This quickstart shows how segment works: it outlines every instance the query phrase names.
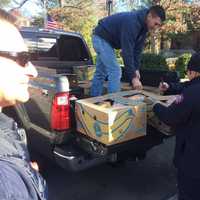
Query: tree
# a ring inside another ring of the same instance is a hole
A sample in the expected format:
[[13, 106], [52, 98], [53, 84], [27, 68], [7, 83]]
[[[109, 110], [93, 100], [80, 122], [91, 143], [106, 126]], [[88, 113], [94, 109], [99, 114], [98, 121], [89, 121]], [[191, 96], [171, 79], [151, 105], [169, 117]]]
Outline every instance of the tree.
[[183, 37], [185, 38], [193, 32], [200, 29], [200, 5], [186, 1], [180, 0], [154, 0], [153, 3], [156, 4], [162, 5], [165, 9], [167, 14], [167, 19], [165, 24], [162, 28], [158, 35], [162, 36], [161, 37], [161, 46], [162, 48], [163, 38], [167, 39], [166, 40]]
[[30, 0], [12, 0], [12, 3], [14, 7], [13, 9], [18, 9], [22, 7], [23, 7], [24, 4]]
[[121, 10], [119, 9], [121, 8], [125, 11], [137, 10], [138, 9], [150, 6], [152, 2], [151, 0], [115, 0], [114, 3], [115, 11]]
[[163, 44], [167, 43], [164, 41], [171, 41], [169, 40], [177, 35], [177, 34], [187, 32], [188, 29], [186, 17], [187, 14], [190, 13], [190, 5], [181, 0], [153, 0], [151, 5], [160, 5], [165, 9], [166, 13], [166, 21], [160, 30], [151, 34], [150, 41], [151, 48], [149, 49], [153, 50], [157, 49], [156, 53], [158, 53], [160, 49], [163, 49], [165, 45]]
[[31, 26], [34, 26], [43, 27], [44, 23], [44, 20], [42, 16], [36, 16], [32, 18], [32, 21]]
[[10, 3], [10, 0], [1, 0], [0, 3], [0, 8], [4, 8], [6, 6]]
[[167, 19], [164, 25], [161, 30], [163, 33], [174, 34], [181, 33], [187, 31], [187, 25], [186, 20], [185, 18], [186, 14], [190, 12], [190, 7], [188, 4], [181, 0], [154, 0], [155, 4], [158, 4], [162, 6], [165, 10], [167, 15], [166, 14]]
[[189, 12], [185, 15], [186, 21], [188, 28], [188, 30], [192, 31], [199, 30], [200, 28], [200, 6], [197, 4], [191, 4], [190, 7], [190, 12]]
[[[88, 44], [91, 48], [91, 36], [92, 30], [97, 23], [98, 19], [99, 19], [107, 15], [105, 0], [48, 0], [46, 6], [48, 12], [58, 23], [62, 24], [63, 29], [66, 31], [74, 31], [82, 33]], [[40, 27], [43, 27], [43, 14], [41, 13], [42, 14], [38, 17], [34, 17], [33, 20], [32, 25], [36, 25]], [[44, 6], [43, 1], [44, 0], [40, 0], [40, 6]]]
[[[187, 31], [188, 29], [188, 25], [189, 21], [186, 19], [191, 19], [193, 20], [190, 20], [190, 26], [195, 26], [191, 24], [193, 24], [194, 20], [193, 19], [200, 19], [199, 14], [200, 13], [196, 12], [195, 11], [196, 15], [193, 15], [194, 10], [198, 8], [197, 7], [196, 5], [194, 9], [193, 7], [193, 12], [191, 12], [191, 5], [182, 0], [116, 0], [117, 3], [126, 10], [131, 10], [138, 9], [144, 7], [148, 7], [152, 5], [159, 5], [163, 6], [166, 11], [167, 17], [167, 19], [164, 25], [165, 26], [162, 26], [161, 30], [150, 34], [149, 40], [150, 48], [153, 52], [158, 52], [160, 48], [164, 47], [163, 43], [164, 39], [167, 40], [173, 37], [179, 33], [182, 33]], [[190, 14], [189, 18], [188, 14]]]

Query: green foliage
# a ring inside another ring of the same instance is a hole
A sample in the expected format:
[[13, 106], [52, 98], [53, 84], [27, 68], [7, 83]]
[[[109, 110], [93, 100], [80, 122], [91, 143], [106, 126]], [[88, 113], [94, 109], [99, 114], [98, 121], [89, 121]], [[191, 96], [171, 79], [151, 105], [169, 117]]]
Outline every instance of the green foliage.
[[0, 8], [4, 8], [6, 6], [10, 3], [10, 0], [1, 0], [0, 3]]
[[187, 63], [188, 63], [191, 56], [191, 55], [190, 53], [186, 53], [182, 55], [177, 59], [177, 60], [175, 64], [175, 68], [177, 72], [178, 71], [180, 75], [180, 78], [184, 78], [185, 76], [185, 72], [187, 67]]
[[63, 7], [61, 7], [53, 8], [49, 9], [49, 13], [53, 16], [55, 20], [61, 23], [64, 30], [67, 31], [73, 31], [81, 33], [84, 37], [90, 49], [92, 50], [91, 36], [92, 30], [97, 23], [97, 18], [96, 14], [95, 5], [93, 5], [93, 0], [66, 0], [64, 1], [60, 0], [60, 2], [63, 2]]
[[95, 65], [96, 63], [96, 54], [92, 54], [92, 59], [94, 63]]
[[92, 17], [94, 16], [90, 16], [87, 18], [83, 19], [82, 23], [81, 23], [78, 31], [81, 33], [86, 41], [87, 45], [89, 46], [90, 50], [92, 50], [92, 42], [91, 40], [92, 30], [94, 27], [94, 26], [97, 22], [96, 18]]
[[44, 25], [44, 20], [42, 16], [36, 16], [32, 18], [31, 26], [32, 25], [33, 26], [37, 26], [42, 28]]
[[[158, 70], [169, 70], [168, 67], [166, 60], [163, 56], [155, 54], [147, 53], [143, 53], [141, 59], [141, 69]], [[120, 55], [120, 51], [118, 51], [120, 50], [116, 51], [116, 55], [118, 63], [123, 66], [123, 61]], [[96, 61], [96, 56], [93, 56], [93, 59], [95, 63]]]
[[81, 26], [80, 31], [84, 38], [89, 48], [93, 58], [94, 63], [96, 63], [96, 54], [93, 48], [92, 43], [92, 39], [91, 34], [92, 36], [92, 30], [94, 26], [95, 23], [97, 23], [93, 21], [95, 21], [95, 19], [91, 17], [92, 18], [88, 18], [87, 21], [86, 19], [84, 23], [82, 23], [82, 28]]
[[142, 53], [141, 62], [141, 69], [158, 70], [168, 70], [168, 67], [166, 61], [164, 57], [160, 55], [148, 53], [144, 53], [143, 55]]
[[[92, 30], [97, 23], [98, 20], [99, 10], [97, 15], [96, 5], [93, 4], [93, 0], [52, 0], [47, 2], [48, 13], [58, 22], [63, 29], [64, 31], [68, 31], [77, 32], [82, 34], [87, 44], [88, 45], [93, 57], [95, 53], [92, 47], [91, 37], [92, 31]], [[33, 18], [32, 26], [33, 25], [43, 27], [43, 18], [42, 13], [41, 15]]]

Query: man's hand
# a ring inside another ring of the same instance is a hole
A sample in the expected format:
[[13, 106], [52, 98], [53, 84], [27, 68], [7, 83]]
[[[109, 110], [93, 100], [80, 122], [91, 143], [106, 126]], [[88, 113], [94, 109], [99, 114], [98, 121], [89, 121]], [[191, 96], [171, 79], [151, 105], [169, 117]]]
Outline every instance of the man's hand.
[[139, 70], [136, 70], [135, 72], [134, 79], [136, 76], [139, 80], [140, 78], [140, 74]]
[[133, 89], [140, 90], [144, 89], [143, 88], [142, 84], [139, 78], [138, 77], [134, 77], [132, 80], [132, 85]]
[[160, 82], [159, 86], [159, 90], [160, 92], [164, 92], [168, 90], [169, 86], [168, 83], [164, 82]]

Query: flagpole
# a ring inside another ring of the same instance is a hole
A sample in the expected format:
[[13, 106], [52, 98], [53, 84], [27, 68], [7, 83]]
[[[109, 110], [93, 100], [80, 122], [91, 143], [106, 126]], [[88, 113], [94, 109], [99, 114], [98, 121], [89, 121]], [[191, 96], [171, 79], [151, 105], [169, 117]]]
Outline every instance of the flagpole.
[[48, 1], [44, 0], [44, 29], [46, 27], [47, 23], [47, 2]]
[[113, 2], [112, 0], [107, 0], [106, 2], [108, 14], [108, 16], [111, 14], [113, 5], [112, 6]]

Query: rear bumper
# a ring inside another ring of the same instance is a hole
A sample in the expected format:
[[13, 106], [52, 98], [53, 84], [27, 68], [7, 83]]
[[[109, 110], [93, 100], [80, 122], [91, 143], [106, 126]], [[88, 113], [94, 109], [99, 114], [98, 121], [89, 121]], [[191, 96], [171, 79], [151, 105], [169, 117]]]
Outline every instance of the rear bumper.
[[67, 170], [74, 171], [80, 171], [103, 163], [110, 162], [115, 162], [119, 160], [125, 160], [130, 158], [136, 160], [144, 159], [147, 151], [153, 147], [162, 143], [164, 138], [165, 138], [163, 134], [156, 133], [155, 130], [149, 130], [147, 136], [143, 137], [124, 143], [107, 147], [102, 151], [102, 147], [98, 150], [96, 147], [94, 150], [94, 144], [90, 146], [90, 142], [85, 142], [81, 144], [81, 142], [77, 143], [75, 140], [69, 144], [64, 144], [60, 146], [56, 146], [53, 151], [55, 160], [58, 165]]
[[120, 154], [124, 152], [128, 154], [133, 154], [137, 155], [142, 154], [146, 152], [153, 147], [158, 145], [162, 143], [164, 138], [165, 138], [169, 137], [161, 133], [154, 128], [148, 125], [147, 130], [147, 135], [140, 137], [127, 141], [113, 145], [107, 146], [100, 143], [82, 134], [78, 141], [80, 147], [90, 154], [96, 156], [102, 156], [109, 155], [115, 153], [120, 153]]
[[54, 152], [53, 150], [55, 160], [58, 165], [67, 170], [77, 172], [75, 171], [80, 171], [106, 162], [108, 158], [107, 156], [92, 157], [92, 156], [80, 149], [74, 145], [69, 145], [71, 146], [63, 146], [55, 147]]

